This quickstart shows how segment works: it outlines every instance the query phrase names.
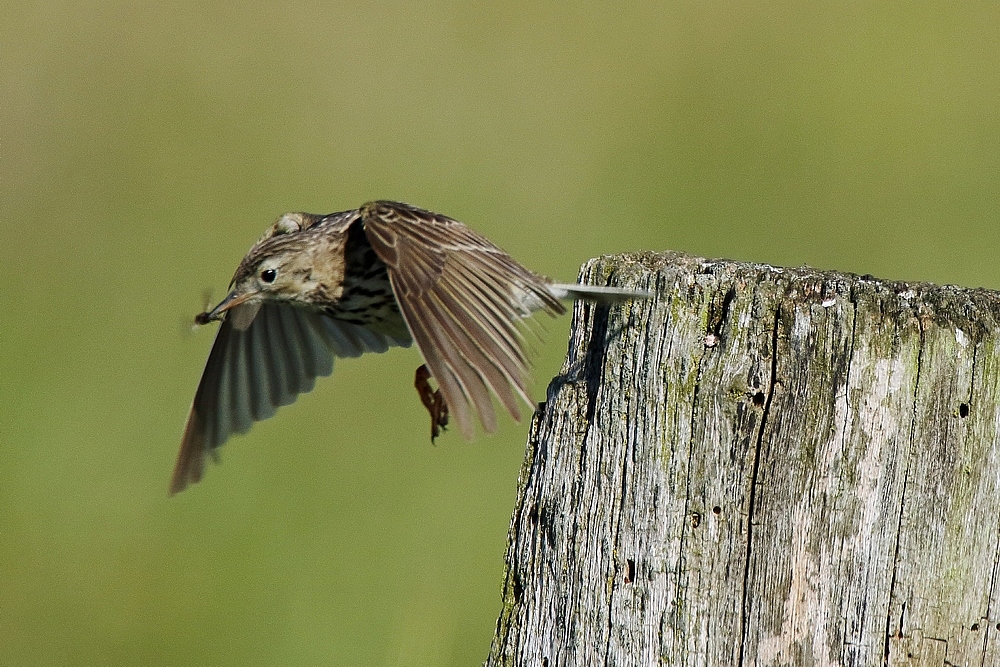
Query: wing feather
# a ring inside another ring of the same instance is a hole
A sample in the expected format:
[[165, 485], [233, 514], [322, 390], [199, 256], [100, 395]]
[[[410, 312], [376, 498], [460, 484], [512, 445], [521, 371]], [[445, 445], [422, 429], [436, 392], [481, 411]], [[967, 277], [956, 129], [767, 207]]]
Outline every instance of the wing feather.
[[527, 388], [528, 365], [520, 321], [533, 310], [543, 309], [552, 314], [564, 313], [564, 308], [547, 287], [551, 281], [528, 270], [495, 245], [458, 221], [399, 203], [379, 201], [361, 207], [361, 218], [369, 243], [388, 268], [393, 289], [406, 323], [463, 434], [470, 438], [473, 432], [473, 410], [487, 432], [495, 430], [496, 422], [490, 395], [491, 391], [514, 418], [519, 419], [518, 396], [530, 405]]
[[354, 324], [335, 320], [324, 314], [282, 303], [266, 302], [246, 330], [238, 330], [227, 319], [222, 322], [211, 350], [188, 417], [170, 488], [173, 494], [200, 480], [203, 474], [205, 457], [225, 443], [232, 434], [247, 431], [253, 423], [271, 417], [279, 406], [293, 403], [297, 395], [312, 390], [317, 376], [327, 376], [333, 371], [333, 357], [358, 356], [365, 352], [383, 352], [392, 346], [407, 346], [411, 341], [383, 335]]
[[[517, 363], [517, 357], [520, 349], [516, 348], [512, 351], [502, 336], [498, 336], [491, 322], [480, 319], [484, 314], [478, 311], [477, 304], [471, 303], [469, 310], [464, 310], [460, 295], [453, 294], [446, 288], [442, 288], [436, 296], [446, 311], [465, 315], [443, 325], [459, 345], [464, 357], [469, 363], [482, 371], [482, 377], [512, 415], [519, 415], [519, 410], [512, 389], [518, 392], [517, 379], [527, 373], [527, 368]], [[520, 394], [524, 401], [530, 404], [530, 400], [526, 394]], [[481, 341], [487, 341], [487, 346], [483, 346]]]
[[450, 414], [454, 415], [464, 435], [471, 439], [473, 422], [469, 409], [479, 378], [473, 373], [470, 378], [468, 366], [461, 358], [451, 341], [443, 335], [436, 321], [427, 317], [427, 309], [418, 303], [416, 309], [409, 304], [400, 303], [401, 310], [428, 366], [436, 379], [447, 401]]
[[324, 335], [335, 355], [341, 357], [356, 357], [361, 355], [363, 351], [356, 344], [348, 335], [347, 330], [329, 318], [323, 318], [318, 320], [324, 332]]
[[245, 433], [253, 423], [251, 413], [251, 387], [249, 381], [250, 371], [248, 367], [248, 335], [241, 335], [235, 338], [231, 353], [229, 393], [229, 401], [231, 408], [231, 431], [237, 433]]
[[267, 346], [261, 349], [260, 353], [269, 363], [270, 370], [269, 377], [270, 400], [275, 407], [289, 404], [294, 401], [295, 394], [289, 390], [290, 377], [295, 371], [295, 365], [290, 362], [288, 357], [290, 353], [285, 343], [286, 338], [280, 312], [273, 312], [269, 309], [264, 313], [259, 313], [251, 327], [265, 329]]
[[270, 345], [267, 326], [261, 326], [253, 329], [249, 334], [251, 340], [247, 348], [247, 362], [250, 373], [249, 384], [249, 390], [251, 394], [252, 412], [252, 421], [260, 421], [271, 417], [276, 411], [276, 405], [271, 398], [272, 377], [274, 371], [267, 354]]
[[[232, 358], [241, 345], [242, 338], [235, 327], [230, 327], [230, 331], [226, 339], [227, 345], [220, 350], [219, 384], [213, 395], [206, 396], [209, 402], [214, 404], [214, 409], [212, 413], [215, 426], [209, 444], [212, 448], [222, 439], [227, 437], [231, 430], [232, 411], [230, 390]], [[198, 397], [196, 392], [196, 401]]]
[[[472, 399], [486, 431], [493, 432], [496, 428], [495, 414], [488, 390], [492, 390], [515, 419], [520, 420], [520, 413], [509, 380], [505, 377], [491, 357], [492, 349], [488, 352], [481, 347], [482, 331], [477, 331], [469, 321], [458, 317], [442, 319], [436, 322], [442, 337], [451, 340], [457, 350], [463, 363], [455, 366], [456, 371], [463, 376], [466, 384], [474, 388]], [[448, 308], [442, 294], [435, 294], [433, 300], [437, 312], [457, 312]], [[530, 404], [525, 392], [522, 397]]]
[[287, 388], [289, 392], [293, 396], [313, 388], [309, 385], [309, 367], [314, 364], [310, 356], [311, 348], [304, 344], [303, 335], [295, 312], [281, 312], [278, 316], [284, 334], [283, 347], [287, 362], [291, 364], [292, 372], [289, 377]]
[[315, 384], [315, 378], [319, 375], [327, 375], [332, 372], [333, 364], [332, 355], [324, 343], [303, 320], [305, 310], [293, 308], [282, 312], [283, 319], [292, 333], [289, 347], [293, 357], [299, 362], [299, 382], [295, 390], [297, 394], [311, 391]]

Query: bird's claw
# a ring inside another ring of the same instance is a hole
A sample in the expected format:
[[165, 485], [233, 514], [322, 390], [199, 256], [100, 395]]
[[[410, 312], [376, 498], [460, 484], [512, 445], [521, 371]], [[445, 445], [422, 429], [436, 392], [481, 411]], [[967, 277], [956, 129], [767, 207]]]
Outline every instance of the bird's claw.
[[431, 418], [431, 438], [432, 444], [442, 431], [446, 429], [448, 422], [448, 407], [440, 390], [433, 390], [428, 381], [431, 376], [429, 369], [424, 364], [416, 369], [414, 384], [422, 403], [429, 413]]

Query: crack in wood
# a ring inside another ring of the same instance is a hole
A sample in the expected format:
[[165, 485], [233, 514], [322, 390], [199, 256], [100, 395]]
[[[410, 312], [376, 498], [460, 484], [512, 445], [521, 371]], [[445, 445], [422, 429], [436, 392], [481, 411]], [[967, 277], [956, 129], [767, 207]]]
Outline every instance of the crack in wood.
[[[893, 601], [897, 579], [901, 538], [903, 531], [903, 516], [906, 505], [906, 495], [909, 476], [909, 469], [912, 458], [912, 450], [907, 455], [903, 480], [894, 546], [886, 616], [886, 627], [884, 639], [884, 663], [889, 665]], [[918, 400], [921, 383], [921, 375], [926, 341], [923, 322], [918, 315], [916, 319], [919, 330], [919, 344], [910, 429], [910, 442], [912, 442], [916, 432], [918, 412]], [[904, 600], [900, 609], [899, 627], [897, 636], [903, 637], [903, 624], [906, 604]]]
[[769, 383], [762, 411], [755, 445], [748, 504], [745, 562], [743, 581], [741, 613], [741, 637], [737, 665], [743, 667], [748, 628], [747, 619], [749, 612], [749, 581], [752, 557], [754, 505], [756, 498], [756, 490], [758, 479], [761, 451], [777, 377], [778, 345], [781, 314], [780, 302], [775, 310], [771, 346], [770, 374]]

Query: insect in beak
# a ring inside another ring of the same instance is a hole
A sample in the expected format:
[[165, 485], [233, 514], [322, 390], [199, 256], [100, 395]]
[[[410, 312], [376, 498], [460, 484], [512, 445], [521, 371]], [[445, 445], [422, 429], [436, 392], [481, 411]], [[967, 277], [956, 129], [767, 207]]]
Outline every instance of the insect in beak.
[[260, 300], [255, 300], [256, 293], [250, 292], [240, 293], [233, 291], [214, 308], [210, 311], [199, 313], [194, 320], [196, 325], [204, 325], [214, 321], [221, 320], [227, 312], [232, 311], [230, 315], [233, 325], [238, 329], [242, 330], [247, 328], [256, 316], [261, 304]]

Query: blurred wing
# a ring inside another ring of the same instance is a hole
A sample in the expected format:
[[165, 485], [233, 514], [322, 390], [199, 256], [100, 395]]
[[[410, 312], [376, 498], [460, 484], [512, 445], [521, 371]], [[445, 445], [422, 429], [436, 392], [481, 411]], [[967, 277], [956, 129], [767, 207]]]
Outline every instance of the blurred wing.
[[489, 392], [493, 392], [513, 417], [520, 420], [517, 395], [531, 406], [527, 391], [528, 370], [520, 321], [534, 310], [543, 309], [554, 315], [566, 310], [548, 288], [548, 280], [528, 270], [495, 245], [457, 221], [404, 204], [380, 201], [362, 206], [361, 215], [368, 241], [388, 268], [391, 284], [407, 325], [463, 434], [471, 439], [473, 432], [472, 407], [488, 433], [496, 430], [496, 420]]
[[231, 434], [246, 432], [254, 422], [270, 418], [279, 406], [291, 404], [298, 395], [312, 390], [316, 376], [327, 376], [333, 371], [333, 357], [356, 357], [366, 352], [385, 352], [391, 345], [409, 346], [411, 341], [375, 333], [361, 326], [333, 319], [321, 313], [274, 302], [262, 304], [257, 315], [245, 330], [238, 330], [228, 317], [222, 322], [201, 378], [186, 425], [170, 488], [171, 495], [202, 479], [205, 456], [224, 444]]

